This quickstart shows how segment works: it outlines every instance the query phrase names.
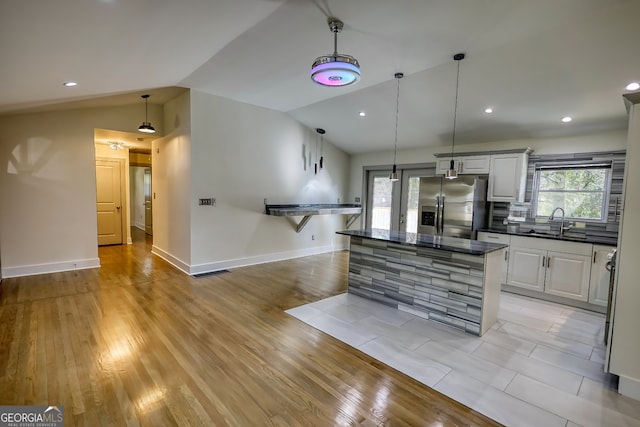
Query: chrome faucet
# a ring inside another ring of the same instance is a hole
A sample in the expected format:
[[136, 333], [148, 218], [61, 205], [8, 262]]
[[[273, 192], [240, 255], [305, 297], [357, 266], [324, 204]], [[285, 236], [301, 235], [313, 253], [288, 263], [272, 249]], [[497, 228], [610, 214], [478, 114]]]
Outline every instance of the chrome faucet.
[[563, 236], [564, 232], [565, 212], [563, 208], [559, 207], [558, 207], [553, 210], [553, 211], [549, 217], [549, 221], [554, 220], [554, 216], [556, 212], [556, 211], [560, 210], [562, 214], [560, 229], [559, 234], [558, 234], [560, 237]]

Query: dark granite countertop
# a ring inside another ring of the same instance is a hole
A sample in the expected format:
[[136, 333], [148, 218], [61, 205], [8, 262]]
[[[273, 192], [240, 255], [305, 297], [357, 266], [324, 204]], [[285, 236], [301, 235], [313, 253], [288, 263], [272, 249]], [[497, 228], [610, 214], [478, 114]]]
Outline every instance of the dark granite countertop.
[[534, 230], [526, 230], [517, 232], [509, 231], [505, 228], [494, 228], [482, 229], [478, 231], [502, 234], [506, 234], [514, 236], [530, 237], [566, 241], [582, 243], [616, 246], [617, 242], [615, 238], [608, 237], [590, 236], [583, 233], [573, 232], [567, 232], [565, 236], [560, 237], [555, 234], [544, 232], [537, 232]]
[[507, 245], [495, 243], [451, 237], [423, 234], [409, 233], [397, 231], [390, 231], [378, 229], [370, 229], [368, 230], [352, 230], [338, 231], [335, 233], [349, 236], [377, 240], [419, 247], [423, 247], [467, 254], [472, 255], [483, 255], [487, 253], [507, 247]]

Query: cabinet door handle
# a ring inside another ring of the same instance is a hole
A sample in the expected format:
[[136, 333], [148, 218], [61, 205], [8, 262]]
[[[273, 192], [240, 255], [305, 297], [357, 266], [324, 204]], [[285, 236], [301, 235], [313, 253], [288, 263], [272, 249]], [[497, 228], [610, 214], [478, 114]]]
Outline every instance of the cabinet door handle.
[[545, 260], [546, 256], [543, 256], [542, 259], [542, 267], [545, 268]]
[[509, 260], [508, 259], [508, 251], [505, 250], [505, 261]]
[[593, 255], [593, 262], [595, 265], [596, 261], [597, 252], [594, 252]]
[[547, 268], [550, 268], [550, 264], [551, 258], [550, 256], [548, 257], [547, 258]]

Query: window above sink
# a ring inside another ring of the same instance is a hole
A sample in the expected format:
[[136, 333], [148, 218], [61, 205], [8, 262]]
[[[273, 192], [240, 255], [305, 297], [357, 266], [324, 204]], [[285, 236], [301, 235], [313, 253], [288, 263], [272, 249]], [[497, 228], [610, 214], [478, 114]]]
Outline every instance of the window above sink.
[[603, 223], [607, 221], [608, 204], [611, 181], [611, 162], [590, 163], [570, 164], [560, 166], [539, 164], [535, 166], [534, 182], [532, 198], [532, 205], [533, 217], [548, 218], [556, 208], [563, 208], [565, 212], [565, 220]]

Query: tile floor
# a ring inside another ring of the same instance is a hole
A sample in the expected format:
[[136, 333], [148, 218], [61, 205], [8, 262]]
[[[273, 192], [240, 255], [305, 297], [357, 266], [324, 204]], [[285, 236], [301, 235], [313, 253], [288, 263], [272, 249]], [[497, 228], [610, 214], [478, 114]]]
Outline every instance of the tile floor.
[[605, 351], [604, 340], [604, 315], [503, 292], [498, 322], [483, 337], [476, 337], [435, 322], [402, 312], [351, 294], [344, 294], [288, 310], [288, 314], [350, 345], [454, 399], [508, 426], [640, 426], [640, 402], [617, 394], [616, 377], [603, 373]]

